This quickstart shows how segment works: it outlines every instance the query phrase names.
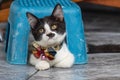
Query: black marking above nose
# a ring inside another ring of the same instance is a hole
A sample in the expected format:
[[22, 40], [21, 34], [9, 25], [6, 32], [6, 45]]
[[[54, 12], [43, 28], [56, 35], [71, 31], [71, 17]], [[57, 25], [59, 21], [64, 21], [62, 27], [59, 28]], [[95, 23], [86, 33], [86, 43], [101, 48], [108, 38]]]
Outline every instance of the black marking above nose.
[[51, 38], [55, 36], [55, 34], [54, 33], [50, 33], [46, 35], [50, 38]]

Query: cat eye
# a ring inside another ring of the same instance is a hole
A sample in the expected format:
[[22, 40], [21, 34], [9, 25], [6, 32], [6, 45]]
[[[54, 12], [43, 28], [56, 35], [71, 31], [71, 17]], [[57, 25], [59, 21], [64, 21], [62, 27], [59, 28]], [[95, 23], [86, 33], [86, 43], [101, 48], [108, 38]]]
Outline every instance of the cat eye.
[[39, 29], [39, 32], [42, 33], [44, 32], [44, 29]]
[[53, 30], [57, 29], [57, 26], [56, 25], [52, 25], [51, 28]]

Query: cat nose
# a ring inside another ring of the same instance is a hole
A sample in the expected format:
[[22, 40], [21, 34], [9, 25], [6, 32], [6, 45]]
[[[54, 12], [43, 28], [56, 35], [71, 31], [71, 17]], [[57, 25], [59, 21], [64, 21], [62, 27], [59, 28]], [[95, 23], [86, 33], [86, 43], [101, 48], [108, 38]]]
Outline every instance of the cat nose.
[[46, 35], [50, 38], [51, 38], [55, 36], [55, 34], [54, 33], [50, 33]]

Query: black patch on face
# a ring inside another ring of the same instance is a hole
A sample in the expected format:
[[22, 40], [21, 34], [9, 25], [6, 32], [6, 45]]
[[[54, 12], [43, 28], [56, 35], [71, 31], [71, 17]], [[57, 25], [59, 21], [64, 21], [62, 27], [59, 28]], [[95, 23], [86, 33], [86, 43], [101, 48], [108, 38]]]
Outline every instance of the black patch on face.
[[[34, 28], [31, 29], [33, 35], [36, 41], [40, 41], [42, 39], [42, 35], [45, 33], [44, 24], [44, 23], [41, 18], [41, 21], [39, 18], [39, 20], [36, 24]], [[43, 33], [42, 33], [38, 30], [43, 29], [44, 30]]]

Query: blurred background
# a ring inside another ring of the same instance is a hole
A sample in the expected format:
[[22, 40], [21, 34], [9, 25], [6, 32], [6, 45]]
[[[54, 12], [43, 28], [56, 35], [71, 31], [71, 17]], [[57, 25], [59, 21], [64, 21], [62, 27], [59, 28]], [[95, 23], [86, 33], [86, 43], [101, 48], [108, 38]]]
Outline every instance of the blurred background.
[[[77, 4], [81, 7], [83, 18], [84, 23], [85, 35], [89, 51], [89, 53], [93, 53], [97, 52], [98, 53], [103, 52], [107, 53], [112, 52], [110, 53], [115, 52], [120, 52], [120, 8], [115, 6], [113, 7], [114, 6], [109, 6], [96, 4], [85, 2], [80, 2]], [[106, 0], [101, 0], [101, 1], [105, 1]], [[108, 1], [110, 0], [107, 0]]]

